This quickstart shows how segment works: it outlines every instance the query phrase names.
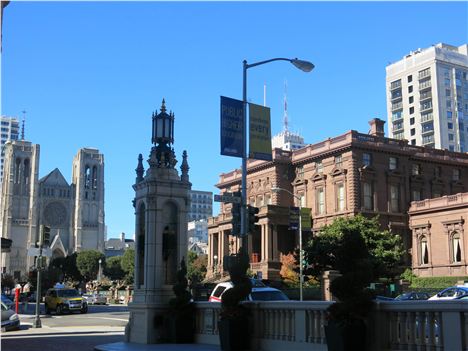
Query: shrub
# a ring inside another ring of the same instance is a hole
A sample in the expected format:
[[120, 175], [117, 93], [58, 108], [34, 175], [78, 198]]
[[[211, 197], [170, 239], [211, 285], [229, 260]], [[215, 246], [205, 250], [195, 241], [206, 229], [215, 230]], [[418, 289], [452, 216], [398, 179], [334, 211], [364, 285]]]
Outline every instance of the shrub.
[[456, 285], [460, 281], [464, 281], [468, 280], [468, 276], [449, 277], [447, 276], [445, 277], [414, 277], [411, 282], [411, 286], [410, 287], [415, 289], [422, 288], [443, 289], [447, 287]]

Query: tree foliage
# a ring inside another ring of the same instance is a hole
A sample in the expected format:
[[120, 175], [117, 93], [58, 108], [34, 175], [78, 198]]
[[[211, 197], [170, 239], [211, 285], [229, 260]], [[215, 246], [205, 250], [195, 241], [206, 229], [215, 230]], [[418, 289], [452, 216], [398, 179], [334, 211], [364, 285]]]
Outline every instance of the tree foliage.
[[192, 285], [202, 281], [205, 277], [207, 270], [207, 255], [202, 254], [198, 256], [194, 251], [188, 251], [187, 258], [188, 256], [187, 275], [188, 279], [190, 280]]
[[291, 287], [295, 287], [299, 286], [299, 274], [297, 273], [298, 265], [295, 258], [294, 254], [290, 253], [286, 255], [282, 255], [281, 260], [281, 264], [280, 276], [282, 277], [283, 281], [287, 286]]
[[[357, 233], [363, 239], [362, 243], [369, 252], [369, 259], [372, 266], [372, 270], [377, 278], [388, 278], [392, 279], [401, 273], [401, 265], [404, 252], [401, 237], [392, 233], [387, 230], [381, 231], [377, 217], [369, 219], [359, 214], [357, 216], [349, 218], [338, 218], [331, 224], [323, 227], [318, 235], [311, 240], [306, 246], [305, 251], [305, 256], [307, 261], [310, 266], [308, 273], [319, 279], [323, 271], [332, 269], [337, 270], [346, 269], [347, 263], [340, 262], [340, 250], [343, 246], [344, 233], [352, 232]], [[350, 242], [349, 244], [350, 248], [354, 244]]]
[[125, 278], [128, 284], [132, 283], [134, 279], [135, 261], [135, 250], [133, 249], [127, 249], [122, 257], [121, 262], [121, 267], [122, 269], [125, 273]]
[[49, 267], [60, 271], [60, 275], [58, 280], [77, 282], [81, 281], [84, 278], [77, 267], [77, 254], [76, 252], [66, 257], [58, 257], [52, 260]]
[[105, 277], [106, 276], [111, 280], [120, 280], [124, 279], [125, 273], [122, 267], [122, 260], [123, 256], [115, 256], [106, 259], [106, 263], [104, 273]]
[[105, 267], [105, 255], [97, 250], [86, 250], [78, 253], [76, 261], [76, 264], [79, 271], [85, 279], [87, 281], [95, 280], [97, 277], [99, 269], [99, 259], [101, 259], [101, 266], [103, 270]]

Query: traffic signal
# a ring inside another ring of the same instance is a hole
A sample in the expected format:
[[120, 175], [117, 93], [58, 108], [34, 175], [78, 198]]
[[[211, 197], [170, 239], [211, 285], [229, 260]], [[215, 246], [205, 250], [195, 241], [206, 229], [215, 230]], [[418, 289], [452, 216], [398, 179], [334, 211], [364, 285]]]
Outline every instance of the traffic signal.
[[44, 236], [44, 245], [49, 246], [50, 244], [50, 227], [48, 226], [44, 226], [44, 232], [43, 230]]
[[247, 208], [247, 213], [248, 217], [247, 226], [248, 224], [247, 231], [248, 233], [252, 233], [255, 229], [255, 225], [256, 225], [259, 219], [260, 218], [256, 215], [259, 213], [259, 208], [252, 206], [248, 205]]
[[237, 203], [232, 203], [231, 211], [232, 221], [232, 228], [231, 235], [236, 236], [240, 236], [241, 234], [241, 205]]
[[40, 235], [39, 246], [44, 246], [42, 245], [49, 246], [50, 244], [50, 228], [49, 226], [41, 225], [40, 230]]

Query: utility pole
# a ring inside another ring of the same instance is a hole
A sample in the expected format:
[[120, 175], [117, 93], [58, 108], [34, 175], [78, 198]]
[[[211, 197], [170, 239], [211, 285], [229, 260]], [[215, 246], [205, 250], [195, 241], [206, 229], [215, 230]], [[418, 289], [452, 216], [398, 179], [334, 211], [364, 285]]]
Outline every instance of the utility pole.
[[39, 240], [38, 244], [39, 248], [39, 254], [36, 260], [37, 276], [36, 302], [35, 317], [33, 325], [34, 328], [41, 328], [40, 310], [41, 292], [41, 272], [44, 266], [43, 257], [42, 253], [44, 245], [49, 245], [50, 239], [50, 227], [43, 225], [40, 226]]

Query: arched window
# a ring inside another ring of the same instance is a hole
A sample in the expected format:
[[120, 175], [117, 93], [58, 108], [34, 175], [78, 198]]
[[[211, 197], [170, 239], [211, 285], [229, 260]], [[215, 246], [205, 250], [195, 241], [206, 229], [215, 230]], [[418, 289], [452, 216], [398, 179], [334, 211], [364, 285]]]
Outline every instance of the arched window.
[[16, 159], [15, 168], [15, 179], [14, 183], [17, 184], [19, 184], [20, 183], [21, 159], [19, 158]]
[[29, 159], [25, 159], [24, 162], [24, 171], [23, 180], [24, 184], [29, 184], [30, 176], [30, 161]]
[[92, 189], [97, 189], [97, 167], [95, 166], [93, 166], [92, 173]]
[[90, 189], [91, 183], [91, 171], [89, 167], [90, 166], [85, 166], [85, 189]]
[[420, 264], [428, 264], [429, 262], [428, 244], [427, 239], [424, 235], [420, 240], [420, 246], [419, 244], [420, 250]]
[[145, 258], [145, 244], [146, 222], [146, 208], [144, 203], [142, 203], [139, 208], [138, 215], [138, 230], [137, 247], [136, 251], [137, 255], [138, 267], [138, 277], [136, 282], [139, 287], [145, 285], [145, 264], [144, 266]]
[[462, 262], [461, 261], [462, 254], [461, 249], [461, 244], [460, 235], [458, 232], [454, 232], [451, 238], [451, 250], [452, 255], [451, 259], [452, 263]]

